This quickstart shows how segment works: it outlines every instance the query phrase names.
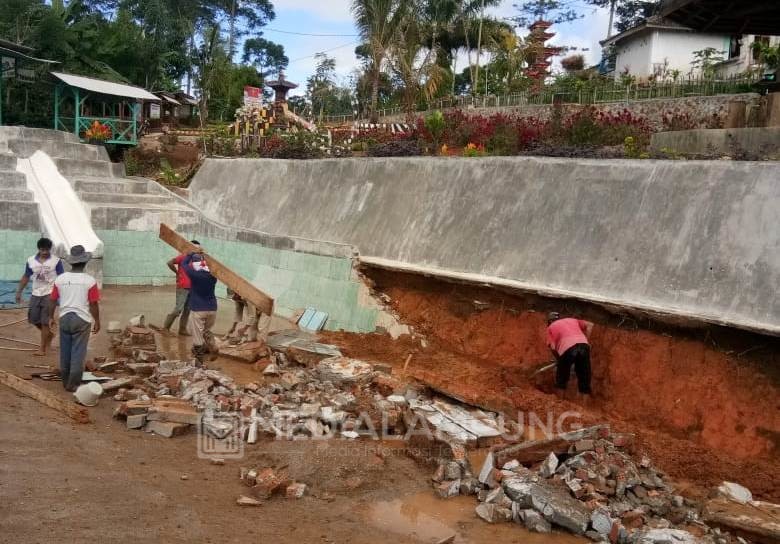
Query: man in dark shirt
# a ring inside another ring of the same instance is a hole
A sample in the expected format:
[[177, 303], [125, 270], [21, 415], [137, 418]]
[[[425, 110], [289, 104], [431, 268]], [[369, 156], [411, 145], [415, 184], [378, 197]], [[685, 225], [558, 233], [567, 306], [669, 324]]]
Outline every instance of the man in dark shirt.
[[[167, 263], [168, 268], [176, 274], [176, 296], [174, 309], [166, 317], [163, 327], [166, 334], [169, 333], [172, 326], [177, 317], [179, 317], [179, 336], [189, 336], [187, 330], [190, 311], [188, 301], [189, 297], [190, 283], [189, 278], [182, 268], [181, 264], [186, 255], [182, 254], [169, 260]], [[192, 244], [198, 246], [201, 244], [196, 240], [191, 240]]]
[[191, 284], [189, 296], [190, 318], [189, 325], [193, 340], [192, 353], [198, 361], [202, 363], [208, 353], [216, 354], [217, 350], [211, 330], [215, 323], [217, 311], [217, 301], [215, 293], [216, 278], [211, 274], [202, 252], [190, 253], [181, 261], [181, 266], [189, 278]]

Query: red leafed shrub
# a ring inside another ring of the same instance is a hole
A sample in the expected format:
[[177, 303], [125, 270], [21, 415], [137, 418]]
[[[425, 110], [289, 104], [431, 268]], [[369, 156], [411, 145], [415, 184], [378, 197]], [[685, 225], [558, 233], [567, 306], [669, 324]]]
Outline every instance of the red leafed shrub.
[[608, 146], [621, 145], [627, 137], [632, 137], [642, 147], [648, 142], [652, 129], [645, 118], [634, 114], [626, 109], [617, 112], [601, 111], [589, 107], [583, 109], [567, 118], [563, 124], [563, 139], [570, 145]]
[[[583, 147], [594, 148], [608, 146], [622, 146], [627, 137], [631, 137], [639, 148], [643, 148], [648, 144], [652, 129], [647, 119], [626, 109], [615, 111], [602, 111], [592, 107], [586, 107], [564, 119], [550, 120], [497, 113], [492, 115], [468, 115], [460, 110], [452, 110], [444, 113], [445, 126], [441, 141], [448, 149], [463, 149], [469, 144], [482, 147], [491, 155], [514, 155], [530, 148], [536, 148], [542, 145], [561, 145], [570, 148]], [[422, 118], [418, 119], [415, 132], [420, 141], [430, 144], [435, 143]]]
[[259, 155], [263, 157], [274, 157], [286, 146], [285, 142], [279, 135], [275, 134], [268, 138], [263, 138], [260, 143], [258, 150]]

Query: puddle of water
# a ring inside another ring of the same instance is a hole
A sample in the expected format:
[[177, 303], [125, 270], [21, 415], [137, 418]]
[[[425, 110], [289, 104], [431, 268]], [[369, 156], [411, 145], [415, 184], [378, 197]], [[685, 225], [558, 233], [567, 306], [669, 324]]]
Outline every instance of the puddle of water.
[[509, 543], [538, 544], [584, 544], [585, 540], [565, 533], [539, 534], [530, 532], [515, 523], [488, 524], [476, 517], [475, 510], [478, 503], [474, 497], [461, 496], [443, 500], [426, 491], [397, 499], [372, 503], [363, 513], [367, 522], [377, 528], [418, 542], [435, 543], [454, 534], [456, 544]]

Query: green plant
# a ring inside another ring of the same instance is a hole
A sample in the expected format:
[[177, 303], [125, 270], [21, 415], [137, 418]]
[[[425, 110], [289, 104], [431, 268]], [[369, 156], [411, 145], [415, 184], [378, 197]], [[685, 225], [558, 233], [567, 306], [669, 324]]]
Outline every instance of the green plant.
[[140, 162], [133, 151], [134, 150], [130, 150], [125, 153], [124, 157], [125, 171], [127, 176], [134, 176], [141, 175], [141, 167]]
[[664, 147], [659, 150], [659, 152], [663, 158], [671, 160], [682, 160], [686, 158], [683, 154], [672, 148]]
[[693, 53], [694, 60], [691, 63], [694, 70], [700, 70], [703, 77], [707, 79], [714, 78], [717, 72], [717, 65], [725, 60], [725, 51], [720, 51], [713, 47], [708, 47], [701, 50], [695, 51]]
[[445, 128], [445, 121], [444, 116], [441, 111], [435, 110], [428, 115], [425, 119], [425, 127], [431, 137], [433, 143], [433, 147], [438, 153]]
[[641, 149], [634, 138], [629, 136], [624, 139], [623, 147], [624, 145], [624, 153], [627, 158], [638, 159], [646, 159], [651, 158], [649, 154]]
[[180, 177], [179, 175], [166, 159], [161, 159], [160, 163], [161, 169], [160, 176], [164, 184], [174, 186], [178, 186], [180, 181]]
[[758, 55], [761, 64], [765, 65], [770, 70], [775, 70], [780, 69], [780, 44], [771, 47], [769, 44], [759, 41], [753, 43], [753, 51]]

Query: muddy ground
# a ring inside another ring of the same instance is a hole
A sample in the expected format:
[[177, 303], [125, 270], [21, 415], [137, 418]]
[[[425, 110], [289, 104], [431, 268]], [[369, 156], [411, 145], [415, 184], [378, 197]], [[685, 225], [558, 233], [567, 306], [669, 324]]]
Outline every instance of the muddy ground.
[[[244, 542], [271, 539], [279, 543], [360, 543], [435, 542], [454, 534], [458, 543], [519, 542], [530, 544], [584, 542], [567, 534], [534, 535], [515, 525], [490, 526], [475, 518], [473, 496], [444, 501], [433, 498], [428, 481], [431, 469], [417, 465], [397, 445], [368, 442], [283, 442], [267, 440], [247, 448], [245, 458], [217, 466], [197, 456], [196, 435], [168, 439], [138, 431], [125, 430], [124, 422], [111, 418], [116, 403], [108, 397], [89, 410], [92, 423], [79, 425], [53, 410], [0, 385], [0, 542], [9, 544], [90, 542], [113, 543]], [[246, 490], [238, 479], [239, 466], [287, 466], [291, 476], [310, 485], [311, 493], [299, 501], [276, 498], [257, 508], [236, 506], [235, 501]], [[159, 323], [174, 299], [172, 288], [108, 288], [102, 304], [104, 327], [110, 319], [125, 320], [136, 312], [144, 312], [151, 323]], [[56, 354], [41, 360], [26, 352], [0, 351], [0, 368], [23, 377], [34, 371], [28, 364], [57, 364]], [[253, 379], [257, 371], [250, 365], [220, 360], [215, 365], [241, 382]], [[35, 341], [35, 331], [23, 323], [0, 328], [1, 336]], [[91, 340], [90, 356], [106, 355], [109, 338], [102, 332]], [[188, 345], [175, 339], [159, 339], [163, 352], [186, 353]], [[222, 303], [216, 331], [225, 331], [229, 325], [231, 307]], [[59, 382], [35, 380], [35, 384], [68, 399]], [[23, 311], [0, 311], [0, 325], [23, 318]], [[24, 345], [0, 340], [0, 345], [18, 347]]]

